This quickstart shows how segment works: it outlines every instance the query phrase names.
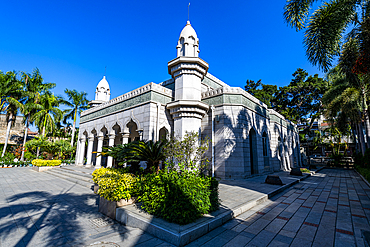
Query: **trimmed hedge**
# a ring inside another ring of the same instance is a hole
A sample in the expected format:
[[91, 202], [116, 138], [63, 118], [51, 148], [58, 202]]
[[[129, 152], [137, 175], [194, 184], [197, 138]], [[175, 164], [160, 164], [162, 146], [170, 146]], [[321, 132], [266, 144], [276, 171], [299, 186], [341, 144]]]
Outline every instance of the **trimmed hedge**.
[[45, 160], [39, 159], [35, 159], [31, 161], [32, 165], [37, 166], [59, 166], [61, 164], [61, 160]]
[[128, 169], [122, 168], [124, 169], [105, 168], [101, 168], [94, 171], [92, 175], [93, 177], [93, 181], [99, 185], [99, 189], [97, 193], [104, 198], [110, 201], [118, 201], [122, 199], [129, 200], [133, 192], [133, 186], [136, 180], [136, 179], [132, 174], [126, 173]]
[[215, 178], [199, 176], [189, 171], [185, 171], [179, 172], [175, 170], [167, 171], [163, 170], [156, 174], [147, 174], [139, 179], [136, 184], [136, 191], [139, 202], [143, 203], [140, 207], [150, 214], [161, 217], [170, 222], [181, 224], [187, 224], [192, 222], [201, 217], [202, 215], [218, 209], [220, 202], [218, 195], [218, 182]]

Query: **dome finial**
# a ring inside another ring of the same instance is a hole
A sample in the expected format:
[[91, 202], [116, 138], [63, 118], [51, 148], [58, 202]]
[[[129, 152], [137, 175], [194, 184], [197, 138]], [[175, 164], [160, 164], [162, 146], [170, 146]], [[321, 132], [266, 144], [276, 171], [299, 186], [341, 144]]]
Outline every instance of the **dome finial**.
[[189, 22], [190, 18], [189, 20], [189, 13], [190, 3], [189, 1], [188, 8], [188, 22], [186, 23], [190, 24], [190, 20]]

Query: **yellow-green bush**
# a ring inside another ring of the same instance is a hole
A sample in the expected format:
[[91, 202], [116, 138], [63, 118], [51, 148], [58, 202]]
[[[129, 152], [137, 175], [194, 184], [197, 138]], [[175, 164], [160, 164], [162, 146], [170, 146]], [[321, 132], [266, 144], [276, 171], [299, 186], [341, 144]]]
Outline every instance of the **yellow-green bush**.
[[92, 174], [92, 179], [97, 185], [99, 181], [99, 180], [102, 175], [109, 174], [121, 174], [128, 173], [128, 168], [98, 168], [100, 169], [96, 169]]
[[133, 186], [136, 180], [136, 179], [132, 174], [126, 173], [127, 169], [103, 168], [101, 168], [94, 171], [92, 175], [93, 175], [93, 181], [99, 185], [98, 194], [108, 200], [113, 201], [118, 201], [122, 199], [129, 200], [132, 195]]
[[31, 162], [33, 166], [59, 166], [61, 164], [61, 160], [47, 160], [37, 159], [33, 159], [35, 160], [31, 160], [33, 161]]

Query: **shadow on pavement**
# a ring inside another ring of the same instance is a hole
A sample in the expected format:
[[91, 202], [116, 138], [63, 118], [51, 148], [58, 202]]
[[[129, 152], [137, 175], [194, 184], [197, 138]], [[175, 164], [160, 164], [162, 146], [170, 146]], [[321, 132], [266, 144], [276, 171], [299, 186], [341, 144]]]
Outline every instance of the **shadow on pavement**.
[[[26, 246], [31, 245], [40, 246], [83, 245], [95, 242], [94, 239], [98, 239], [112, 233], [119, 233], [119, 237], [116, 241], [121, 242], [128, 238], [127, 234], [128, 230], [126, 227], [112, 220], [104, 221], [105, 217], [98, 212], [98, 196], [90, 193], [78, 194], [69, 191], [76, 185], [74, 185], [62, 193], [55, 195], [48, 192], [30, 192], [17, 194], [7, 198], [8, 204], [4, 207], [0, 207], [0, 217], [1, 221], [0, 228], [2, 246]], [[96, 226], [91, 220], [102, 218], [100, 223], [108, 222], [106, 226]], [[140, 236], [136, 236], [135, 243], [140, 242]]]

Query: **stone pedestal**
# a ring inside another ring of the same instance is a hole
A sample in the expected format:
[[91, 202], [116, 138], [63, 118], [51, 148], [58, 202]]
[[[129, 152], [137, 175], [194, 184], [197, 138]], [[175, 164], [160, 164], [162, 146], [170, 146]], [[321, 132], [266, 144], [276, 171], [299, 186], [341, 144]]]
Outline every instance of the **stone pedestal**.
[[303, 176], [302, 172], [301, 172], [300, 168], [292, 168], [291, 173], [290, 171], [290, 175], [299, 176]]
[[278, 185], [283, 185], [283, 184], [279, 176], [275, 175], [268, 175], [265, 181], [265, 183], [269, 184]]

